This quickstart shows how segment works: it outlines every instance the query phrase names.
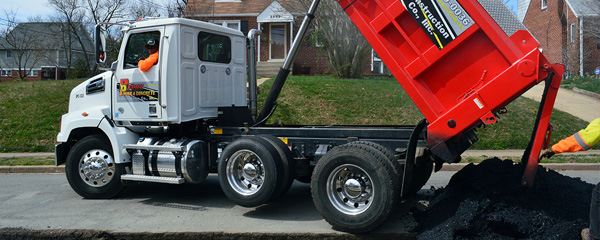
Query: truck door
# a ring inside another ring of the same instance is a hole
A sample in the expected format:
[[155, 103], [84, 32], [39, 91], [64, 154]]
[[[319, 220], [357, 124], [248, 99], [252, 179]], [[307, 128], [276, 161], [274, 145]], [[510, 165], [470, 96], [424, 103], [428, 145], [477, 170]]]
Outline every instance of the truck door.
[[[119, 62], [115, 76], [114, 86], [116, 90], [113, 97], [113, 116], [116, 121], [158, 121], [162, 119], [162, 110], [159, 99], [160, 93], [160, 77], [161, 65], [163, 64], [161, 59], [167, 49], [163, 40], [164, 27], [155, 27], [137, 30], [133, 30], [126, 38], [125, 48], [120, 50], [122, 55]], [[159, 43], [158, 62], [147, 71], [143, 72], [138, 68], [138, 60], [149, 57], [149, 52], [145, 45], [149, 40], [153, 40], [157, 43]]]

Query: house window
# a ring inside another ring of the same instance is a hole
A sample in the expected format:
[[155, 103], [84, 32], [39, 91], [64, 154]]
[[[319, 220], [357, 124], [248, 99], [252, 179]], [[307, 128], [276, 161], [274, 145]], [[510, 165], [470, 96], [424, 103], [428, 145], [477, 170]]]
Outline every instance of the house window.
[[12, 71], [10, 70], [2, 70], [0, 74], [0, 76], [7, 77], [13, 76], [12, 75]]
[[571, 42], [575, 42], [576, 37], [575, 33], [576, 29], [575, 27], [575, 23], [572, 23], [570, 26], [570, 36]]
[[547, 0], [541, 0], [541, 9], [543, 10], [547, 8]]
[[201, 61], [215, 62], [220, 63], [231, 63], [231, 40], [229, 37], [205, 32], [200, 32], [198, 36], [198, 54]]
[[42, 74], [43, 77], [52, 77], [54, 76], [54, 72], [53, 69], [46, 69], [48, 70], [44, 70]]
[[11, 58], [12, 56], [12, 51], [11, 50], [7, 50], [6, 52], [6, 56], [7, 58]]
[[237, 30], [241, 30], [241, 21], [239, 20], [216, 20], [218, 21], [213, 21], [214, 24], [220, 25]]
[[28, 74], [28, 76], [37, 77], [38, 75], [38, 74], [37, 70], [30, 70]]

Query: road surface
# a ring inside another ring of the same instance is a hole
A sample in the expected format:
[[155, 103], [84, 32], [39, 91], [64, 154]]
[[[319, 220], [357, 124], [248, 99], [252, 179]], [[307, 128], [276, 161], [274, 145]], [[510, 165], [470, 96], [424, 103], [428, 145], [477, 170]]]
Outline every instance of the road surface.
[[[238, 206], [227, 199], [220, 189], [216, 175], [211, 175], [204, 183], [197, 185], [178, 185], [142, 184], [130, 186], [115, 199], [103, 200], [85, 200], [71, 190], [63, 174], [0, 174], [0, 228], [23, 228], [35, 230], [74, 229], [106, 230], [116, 232], [215, 232], [238, 233], [299, 233], [334, 234], [341, 233], [331, 229], [330, 225], [324, 221], [313, 205], [308, 184], [295, 182], [289, 192], [275, 202], [255, 208], [246, 208]], [[412, 204], [404, 204], [397, 213], [375, 232], [406, 235], [415, 222], [407, 212]], [[600, 181], [600, 173], [596, 171], [566, 171], [562, 174], [580, 178], [585, 181], [594, 184]], [[425, 188], [445, 186], [454, 172], [440, 172], [434, 173]]]

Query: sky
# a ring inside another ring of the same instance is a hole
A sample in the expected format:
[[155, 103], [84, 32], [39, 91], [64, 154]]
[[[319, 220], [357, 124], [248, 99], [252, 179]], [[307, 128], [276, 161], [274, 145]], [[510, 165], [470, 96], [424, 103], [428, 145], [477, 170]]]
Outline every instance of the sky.
[[47, 0], [8, 0], [7, 3], [0, 4], [0, 18], [5, 19], [6, 15], [5, 12], [8, 11], [17, 12], [16, 18], [21, 21], [25, 21], [29, 17], [33, 17], [38, 15], [42, 16], [43, 15], [49, 15], [47, 14], [54, 11], [48, 4]]

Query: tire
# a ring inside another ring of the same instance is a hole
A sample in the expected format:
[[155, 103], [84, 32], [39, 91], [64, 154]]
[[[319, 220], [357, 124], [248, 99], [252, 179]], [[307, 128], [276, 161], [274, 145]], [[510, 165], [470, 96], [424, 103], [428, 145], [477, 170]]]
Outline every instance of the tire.
[[[400, 181], [401, 178], [402, 180], [402, 174], [403, 174], [401, 165], [400, 164], [396, 159], [394, 151], [390, 149], [389, 148], [377, 143], [368, 141], [356, 141], [352, 142], [346, 144], [348, 145], [361, 145], [371, 147], [382, 153], [390, 163], [392, 165], [394, 172]], [[400, 183], [398, 183], [398, 186], [400, 186]]]
[[[394, 188], [395, 196], [394, 202], [396, 203], [400, 200], [400, 195], [399, 193], [401, 185], [403, 172], [400, 163], [396, 159], [392, 150], [382, 145], [378, 144], [374, 142], [366, 141], [353, 141], [344, 145], [351, 145], [373, 153], [379, 155], [378, 157], [386, 160], [389, 164], [394, 173], [392, 180]], [[392, 207], [395, 209], [396, 204]]]
[[123, 172], [122, 166], [115, 163], [111, 146], [104, 136], [100, 135], [92, 135], [82, 139], [75, 144], [68, 154], [65, 168], [67, 180], [74, 191], [85, 198], [94, 199], [102, 199], [114, 197], [124, 188], [120, 178]]
[[259, 137], [263, 138], [271, 144], [277, 151], [279, 155], [281, 161], [282, 169], [282, 183], [280, 187], [276, 191], [271, 200], [275, 199], [283, 195], [288, 191], [292, 184], [294, 180], [296, 173], [294, 158], [292, 154], [287, 145], [280, 139], [274, 136], [270, 135], [260, 135]]
[[279, 154], [275, 148], [267, 141], [258, 137], [247, 137], [238, 139], [229, 144], [224, 150], [218, 164], [219, 183], [226, 196], [237, 204], [246, 207], [255, 207], [263, 204], [269, 201], [276, 193], [277, 189], [281, 188], [282, 171], [281, 160], [279, 160]]
[[383, 223], [390, 214], [397, 202], [398, 197], [398, 182], [391, 163], [382, 153], [374, 148], [357, 144], [345, 144], [331, 150], [320, 159], [314, 170], [311, 183], [311, 190], [314, 203], [317, 209], [326, 221], [330, 223], [334, 229], [354, 233], [366, 232], [374, 229]]

